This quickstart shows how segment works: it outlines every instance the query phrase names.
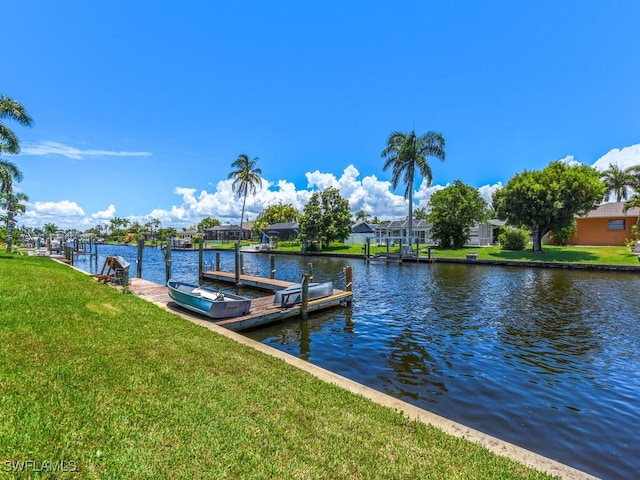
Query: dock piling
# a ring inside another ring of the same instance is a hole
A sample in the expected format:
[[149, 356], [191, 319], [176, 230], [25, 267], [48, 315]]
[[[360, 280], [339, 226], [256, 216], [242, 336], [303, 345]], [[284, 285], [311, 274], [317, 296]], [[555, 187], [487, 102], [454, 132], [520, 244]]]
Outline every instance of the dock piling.
[[167, 284], [170, 279], [171, 275], [171, 266], [172, 262], [171, 257], [171, 242], [167, 241], [165, 253], [165, 271], [166, 282]]
[[235, 270], [235, 283], [237, 286], [240, 282], [240, 274], [239, 253], [239, 244], [237, 241], [234, 246], [234, 250]]
[[139, 238], [137, 242], [137, 261], [136, 278], [142, 278], [142, 260], [143, 256], [144, 238]]
[[270, 279], [275, 279], [275, 271], [276, 273], [275, 266], [275, 257], [272, 253], [270, 256], [269, 254], [270, 266]]
[[309, 296], [309, 274], [303, 274], [302, 281], [302, 297], [301, 308], [300, 313], [303, 320], [308, 320]]
[[353, 288], [352, 279], [352, 267], [350, 266], [346, 266], [345, 269], [345, 290], [349, 292], [352, 292], [352, 286]]
[[198, 269], [198, 276], [200, 282], [203, 278], [203, 256], [204, 240], [201, 236], [199, 239], [198, 250], [199, 254]]

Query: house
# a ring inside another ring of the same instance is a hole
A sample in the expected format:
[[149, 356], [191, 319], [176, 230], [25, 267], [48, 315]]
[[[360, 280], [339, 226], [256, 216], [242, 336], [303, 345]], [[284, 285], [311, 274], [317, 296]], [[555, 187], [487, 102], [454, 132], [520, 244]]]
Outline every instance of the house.
[[219, 225], [205, 229], [204, 235], [205, 233], [205, 240], [219, 241], [224, 243], [239, 240], [247, 240], [251, 239], [251, 230], [247, 227], [245, 222], [241, 230], [240, 226], [228, 224], [226, 225]]
[[299, 233], [299, 226], [298, 222], [289, 222], [285, 223], [277, 223], [270, 225], [265, 229], [264, 228], [264, 233], [270, 237], [274, 241], [287, 241], [294, 240], [298, 237]]
[[[408, 220], [401, 220], [399, 221], [390, 221], [375, 226], [375, 242], [380, 245], [390, 242], [392, 244], [401, 241], [406, 243], [408, 235]], [[493, 235], [494, 225], [490, 223], [477, 223], [472, 226], [470, 232], [470, 237], [466, 246], [487, 246], [493, 244]], [[413, 224], [413, 237], [414, 241], [418, 240], [420, 245], [433, 245], [439, 243], [431, 237], [431, 224], [423, 220], [414, 219]]]
[[617, 246], [621, 246], [625, 245], [625, 241], [632, 238], [632, 234], [631, 227], [638, 222], [638, 218], [640, 214], [640, 208], [631, 208], [627, 212], [623, 212], [624, 206], [624, 202], [612, 202], [600, 204], [596, 209], [589, 212], [584, 216], [576, 219], [577, 227], [575, 236], [570, 239], [568, 243], [572, 245]]
[[352, 231], [348, 238], [344, 241], [346, 245], [359, 244], [363, 244], [367, 242], [367, 238], [375, 239], [375, 226], [363, 221], [357, 221], [352, 227]]
[[180, 248], [192, 248], [194, 242], [193, 237], [199, 233], [197, 229], [188, 229], [176, 233], [175, 237], [171, 241], [173, 247]]

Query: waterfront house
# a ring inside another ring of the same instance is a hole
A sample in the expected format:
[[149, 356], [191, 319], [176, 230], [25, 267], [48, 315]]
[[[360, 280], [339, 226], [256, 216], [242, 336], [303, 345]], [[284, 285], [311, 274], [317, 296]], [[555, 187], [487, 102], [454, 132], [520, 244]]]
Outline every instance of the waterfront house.
[[640, 208], [632, 208], [624, 212], [624, 202], [612, 202], [600, 204], [596, 209], [589, 212], [584, 216], [576, 219], [577, 228], [575, 236], [569, 240], [569, 244], [574, 245], [615, 246], [621, 246], [625, 245], [625, 241], [632, 238], [632, 234], [631, 227], [638, 222], [638, 218], [640, 214]]
[[178, 248], [192, 248], [194, 242], [193, 237], [199, 233], [201, 233], [196, 229], [188, 229], [176, 233], [174, 238], [172, 240], [172, 246]]
[[363, 244], [367, 242], [367, 239], [371, 239], [370, 242], [375, 242], [376, 226], [363, 221], [359, 221], [352, 225], [351, 233], [345, 241], [345, 245], [359, 244]]
[[251, 240], [251, 229], [246, 222], [242, 227], [235, 225], [228, 224], [226, 225], [219, 225], [212, 227], [206, 229], [204, 233], [206, 240], [216, 241], [224, 243], [240, 240]]
[[294, 240], [298, 237], [299, 233], [299, 226], [298, 222], [287, 222], [285, 223], [276, 223], [268, 226], [264, 231], [265, 234], [269, 236], [272, 241], [289, 241]]
[[[406, 243], [408, 236], [409, 221], [405, 220], [391, 221], [375, 225], [375, 233], [373, 242], [378, 245], [395, 244], [401, 241]], [[478, 223], [472, 226], [470, 232], [470, 237], [466, 246], [487, 246], [493, 244], [493, 233], [494, 225], [490, 222], [485, 223]], [[423, 220], [414, 219], [413, 224], [413, 236], [414, 242], [418, 239], [420, 245], [434, 245], [438, 242], [431, 237], [431, 224]]]

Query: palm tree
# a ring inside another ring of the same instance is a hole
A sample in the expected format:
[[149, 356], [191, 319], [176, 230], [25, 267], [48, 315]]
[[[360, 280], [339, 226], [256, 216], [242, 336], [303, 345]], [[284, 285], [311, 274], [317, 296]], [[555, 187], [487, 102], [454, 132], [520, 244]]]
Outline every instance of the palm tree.
[[617, 201], [626, 201], [628, 197], [629, 189], [634, 183], [634, 179], [629, 169], [623, 170], [618, 166], [610, 163], [608, 169], [603, 171], [600, 177], [606, 187], [606, 192], [603, 201], [607, 202], [611, 199], [611, 194], [615, 195]]
[[7, 221], [6, 219], [7, 232], [6, 252], [11, 254], [12, 246], [12, 239], [14, 224], [14, 205], [13, 182], [15, 181], [19, 182], [23, 179], [22, 172], [13, 163], [0, 159], [0, 193], [6, 196], [7, 200]]
[[3, 119], [8, 118], [13, 120], [24, 126], [31, 126], [33, 121], [22, 105], [16, 101], [4, 95], [0, 95], [0, 154], [4, 151], [13, 154], [19, 153], [20, 148], [18, 139], [14, 132], [2, 123]]
[[631, 186], [637, 194], [640, 190], [640, 165], [634, 165], [629, 167], [625, 171], [631, 178]]
[[255, 194], [258, 186], [262, 187], [261, 169], [255, 167], [258, 157], [256, 157], [252, 160], [244, 153], [238, 156], [236, 160], [232, 163], [233, 171], [228, 174], [228, 179], [234, 179], [232, 186], [233, 191], [239, 196], [243, 196], [243, 202], [240, 220], [240, 231], [238, 239], [239, 244], [243, 232], [242, 227], [246, 202], [247, 193]]
[[434, 157], [444, 162], [445, 157], [445, 139], [439, 132], [431, 131], [418, 137], [413, 129], [407, 134], [400, 132], [392, 132], [388, 138], [387, 145], [381, 155], [386, 161], [383, 167], [385, 171], [392, 167], [392, 176], [391, 183], [394, 190], [402, 179], [406, 186], [404, 196], [409, 202], [409, 229], [408, 236], [409, 246], [412, 246], [413, 224], [413, 189], [416, 166], [419, 174], [423, 176], [429, 187], [431, 185], [432, 177], [432, 171], [426, 157]]

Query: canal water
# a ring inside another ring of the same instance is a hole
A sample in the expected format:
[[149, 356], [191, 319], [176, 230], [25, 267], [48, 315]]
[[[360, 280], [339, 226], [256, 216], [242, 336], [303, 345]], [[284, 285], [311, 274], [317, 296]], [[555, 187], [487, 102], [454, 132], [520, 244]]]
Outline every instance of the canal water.
[[[245, 333], [246, 336], [427, 410], [603, 478], [636, 478], [640, 468], [640, 274], [489, 266], [466, 264], [366, 264], [361, 260], [319, 257], [276, 256], [276, 278], [297, 282], [312, 263], [314, 281], [333, 280], [337, 288], [344, 288], [344, 266], [353, 268], [354, 298], [353, 305], [311, 315], [307, 321], [293, 320]], [[105, 255], [121, 254], [131, 262], [131, 275], [136, 273], [136, 247], [99, 246], [99, 259], [77, 258], [75, 266], [93, 273], [100, 270]], [[198, 252], [172, 252], [172, 277], [197, 283]], [[144, 248], [142, 278], [162, 284], [166, 276], [162, 250]], [[245, 274], [269, 276], [268, 255], [243, 254]], [[221, 252], [222, 270], [234, 271], [233, 252]], [[215, 252], [205, 252], [205, 263], [215, 260]]]

